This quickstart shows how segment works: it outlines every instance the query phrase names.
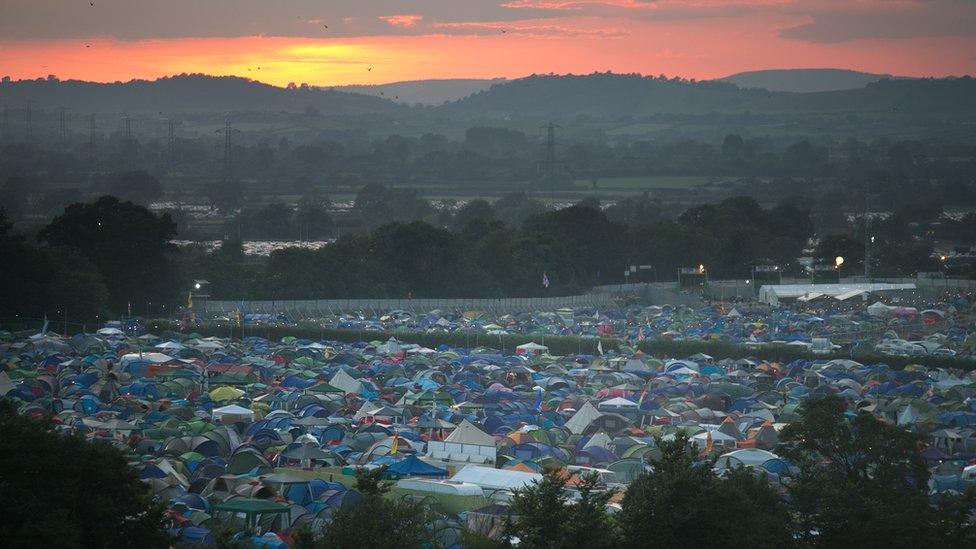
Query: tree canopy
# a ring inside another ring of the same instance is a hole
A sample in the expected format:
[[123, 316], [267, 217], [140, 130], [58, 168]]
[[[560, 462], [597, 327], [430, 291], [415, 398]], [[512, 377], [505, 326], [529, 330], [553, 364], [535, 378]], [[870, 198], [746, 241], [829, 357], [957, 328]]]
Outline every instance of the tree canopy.
[[63, 246], [76, 249], [93, 263], [103, 277], [109, 293], [109, 306], [116, 311], [125, 311], [130, 305], [141, 308], [146, 302], [173, 302], [177, 299], [178, 283], [176, 270], [167, 257], [168, 241], [175, 236], [175, 225], [166, 213], [159, 217], [143, 207], [106, 196], [90, 204], [73, 204], [39, 232], [38, 239], [53, 246]]
[[0, 398], [0, 489], [5, 501], [5, 510], [0, 516], [0, 535], [8, 547], [168, 547], [168, 537], [163, 529], [163, 508], [151, 502], [148, 487], [138, 480], [136, 471], [129, 467], [125, 455], [107, 443], [86, 441], [83, 437], [56, 434], [50, 430], [49, 423], [18, 414], [7, 400]]

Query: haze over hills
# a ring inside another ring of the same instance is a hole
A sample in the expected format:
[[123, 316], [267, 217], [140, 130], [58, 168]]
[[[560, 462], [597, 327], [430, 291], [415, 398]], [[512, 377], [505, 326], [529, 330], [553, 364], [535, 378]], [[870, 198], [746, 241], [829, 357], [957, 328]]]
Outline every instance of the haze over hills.
[[382, 98], [313, 87], [282, 88], [240, 77], [220, 77], [192, 74], [151, 80], [134, 80], [123, 83], [98, 83], [70, 80], [42, 79], [6, 82], [0, 86], [0, 103], [18, 107], [31, 101], [35, 108], [55, 109], [61, 106], [80, 112], [176, 113], [218, 113], [232, 111], [250, 111], [254, 112], [283, 111], [299, 112], [312, 108], [323, 114], [342, 114], [391, 113], [406, 108]]
[[[684, 79], [615, 74], [593, 74], [589, 75], [539, 75], [493, 84], [483, 91], [433, 108], [417, 109], [398, 104], [386, 96], [376, 97], [332, 89], [309, 87], [281, 88], [242, 78], [183, 75], [155, 80], [105, 84], [51, 79], [10, 82], [0, 84], [0, 103], [19, 109], [30, 100], [36, 109], [52, 110], [62, 106], [77, 112], [176, 113], [274, 112], [283, 111], [298, 113], [308, 110], [326, 115], [408, 114], [422, 117], [433, 114], [458, 119], [513, 119], [523, 117], [611, 119], [668, 114], [740, 114], [867, 113], [934, 113], [976, 115], [976, 80], [969, 77], [949, 79], [880, 80], [858, 89], [810, 93], [772, 92], [762, 89], [742, 89], [726, 81], [688, 81]], [[424, 83], [411, 83], [413, 90], [421, 90]]]
[[493, 79], [452, 79], [407, 81], [376, 85], [360, 85], [338, 86], [334, 89], [341, 91], [381, 97], [405, 104], [418, 104], [436, 106], [448, 101], [458, 100], [478, 92], [486, 90], [495, 84], [507, 82], [505, 78]]
[[823, 69], [783, 69], [763, 70], [743, 72], [722, 78], [717, 80], [734, 84], [744, 89], [753, 88], [761, 88], [770, 91], [804, 93], [846, 90], [863, 88], [868, 84], [882, 80], [897, 78], [887, 74], [874, 74], [842, 69], [821, 68]]
[[533, 76], [493, 86], [488, 90], [439, 108], [446, 114], [471, 117], [528, 116], [567, 118], [581, 115], [598, 118], [668, 114], [748, 113], [759, 114], [846, 113], [941, 113], [976, 114], [976, 81], [970, 77], [950, 79], [880, 80], [859, 89], [811, 93], [772, 92], [762, 89], [742, 89], [733, 84], [720, 81], [690, 81], [638, 75], [594, 74], [583, 76]]

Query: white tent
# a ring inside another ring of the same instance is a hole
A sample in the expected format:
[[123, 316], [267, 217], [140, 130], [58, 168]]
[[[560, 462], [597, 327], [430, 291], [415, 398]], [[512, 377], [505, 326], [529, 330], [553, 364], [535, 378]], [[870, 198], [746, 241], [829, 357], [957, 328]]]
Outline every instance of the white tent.
[[495, 439], [467, 420], [463, 420], [451, 434], [442, 441], [427, 441], [427, 455], [432, 458], [448, 461], [475, 463], [494, 463], [497, 453], [497, 449]]
[[495, 447], [495, 439], [467, 420], [465, 418], [449, 436], [445, 438], [445, 442], [489, 446]]
[[857, 289], [858, 290], [853, 290], [834, 296], [836, 300], [843, 301], [856, 297], [865, 295], [867, 292], [863, 290]]
[[529, 342], [516, 347], [516, 354], [525, 355], [540, 355], [548, 352], [549, 348], [543, 345], [537, 344], [533, 342]]
[[[735, 437], [723, 433], [716, 429], [711, 431], [712, 440], [714, 445], [725, 447], [734, 447], [737, 441]], [[691, 442], [700, 448], [706, 447], [709, 430], [695, 434], [695, 435], [691, 437]]]
[[376, 350], [378, 354], [395, 355], [401, 353], [403, 350], [399, 342], [395, 338], [391, 337], [387, 342], [376, 347]]
[[857, 292], [854, 296], [864, 293], [875, 293], [887, 291], [896, 291], [915, 290], [917, 286], [913, 283], [901, 284], [875, 283], [855, 283], [851, 284], [808, 284], [786, 285], [763, 285], [760, 290], [759, 301], [772, 305], [778, 305], [781, 299], [809, 300], [819, 296], [837, 297]]
[[909, 405], [903, 410], [899, 413], [897, 420], [897, 424], [900, 426], [912, 425], [918, 420], [919, 414], [917, 410], [913, 406]]
[[498, 469], [469, 465], [459, 471], [452, 477], [452, 481], [464, 482], [474, 484], [489, 490], [512, 490], [522, 488], [533, 483], [540, 482], [543, 478], [541, 474], [503, 469]]
[[639, 407], [637, 403], [622, 397], [618, 397], [601, 402], [598, 407], [601, 412], [608, 412], [631, 411], [635, 410]]
[[597, 447], [606, 448], [611, 444], [612, 440], [606, 432], [600, 431], [591, 437], [584, 446], [584, 449], [592, 447]]
[[211, 341], [201, 341], [194, 345], [193, 344], [193, 348], [205, 352], [211, 352], [224, 349], [224, 345], [217, 342]]
[[332, 378], [328, 384], [342, 390], [346, 393], [359, 393], [363, 387], [362, 383], [357, 380], [344, 371], [340, 369]]
[[15, 386], [11, 380], [6, 372], [0, 371], [0, 396], [3, 396], [15, 388]]
[[120, 336], [125, 334], [119, 329], [111, 327], [106, 327], [108, 328], [103, 328], [99, 329], [96, 333], [103, 336]]
[[131, 353], [123, 355], [119, 361], [123, 364], [133, 361], [148, 361], [153, 363], [162, 364], [174, 361], [177, 359], [165, 354], [161, 353], [148, 352], [150, 353]]
[[601, 416], [601, 413], [590, 402], [586, 402], [564, 425], [572, 434], [582, 434], [585, 429], [589, 426], [592, 421]]
[[890, 307], [879, 301], [867, 306], [867, 312], [872, 316], [884, 316], [888, 315], [890, 311], [894, 309], [894, 307]]
[[353, 421], [358, 421], [363, 418], [370, 415], [372, 411], [373, 412], [383, 407], [381, 404], [378, 404], [371, 401], [365, 401], [360, 408], [353, 417]]
[[255, 417], [254, 411], [235, 404], [230, 405], [217, 408], [212, 411], [212, 417], [215, 422], [233, 423], [240, 422], [253, 422]]

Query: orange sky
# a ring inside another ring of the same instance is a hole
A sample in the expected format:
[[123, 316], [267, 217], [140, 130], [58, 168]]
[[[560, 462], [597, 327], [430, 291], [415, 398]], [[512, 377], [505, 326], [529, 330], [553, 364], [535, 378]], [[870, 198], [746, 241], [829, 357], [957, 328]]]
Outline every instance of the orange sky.
[[[165, 33], [155, 28], [145, 30], [145, 36], [114, 37], [95, 27], [88, 36], [8, 39], [0, 42], [0, 74], [20, 79], [55, 75], [62, 79], [108, 81], [150, 78], [187, 72], [244, 76], [281, 86], [291, 82], [321, 85], [374, 83], [431, 78], [463, 78], [518, 77], [533, 73], [635, 72], [706, 79], [748, 70], [771, 68], [833, 67], [912, 76], [973, 74], [976, 63], [976, 40], [973, 33], [953, 28], [948, 15], [930, 16], [930, 32], [917, 32], [891, 13], [846, 28], [837, 17], [872, 17], [874, 12], [842, 12], [848, 4], [825, 0], [833, 9], [813, 14], [783, 8], [793, 0], [744, 0], [750, 9], [742, 11], [738, 4], [716, 0], [670, 1], [666, 5], [701, 10], [733, 4], [736, 9], [724, 13], [682, 11], [663, 19], [646, 18], [648, 11], [640, 0], [616, 0], [581, 2], [585, 6], [597, 4], [600, 10], [575, 9], [576, 2], [513, 0], [498, 9], [521, 14], [529, 4], [556, 12], [531, 12], [532, 17], [472, 19], [441, 21], [408, 11], [368, 17], [369, 25], [357, 24], [351, 16], [335, 24], [337, 37], [257, 33], [228, 32], [231, 36], [151, 36]], [[318, 26], [324, 19], [300, 19], [300, 24]], [[917, 0], [889, 0], [919, 9]], [[851, 5], [863, 6], [880, 0], [848, 0]], [[10, 36], [0, 22], [0, 36]], [[943, 33], [936, 25], [951, 25]], [[368, 33], [353, 32], [363, 27]]]

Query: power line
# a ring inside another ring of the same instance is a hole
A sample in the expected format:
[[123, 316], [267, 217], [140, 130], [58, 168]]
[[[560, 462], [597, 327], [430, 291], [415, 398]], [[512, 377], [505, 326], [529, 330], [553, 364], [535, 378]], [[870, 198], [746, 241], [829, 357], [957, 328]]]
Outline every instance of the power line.
[[128, 165], [132, 165], [135, 160], [135, 143], [132, 135], [131, 126], [131, 119], [128, 115], [122, 118], [123, 158], [123, 162]]
[[231, 181], [233, 178], [233, 155], [232, 157], [233, 148], [232, 135], [235, 133], [240, 133], [240, 131], [232, 127], [229, 119], [226, 119], [224, 128], [216, 130], [215, 133], [222, 134], [223, 138], [223, 176], [225, 181]]
[[88, 150], [89, 160], [94, 161], [96, 156], [96, 127], [95, 114], [90, 112], [89, 119], [89, 137]]
[[558, 173], [559, 165], [556, 159], [556, 131], [563, 129], [552, 122], [550, 122], [542, 127], [546, 130], [546, 141], [545, 158], [540, 164], [540, 168], [543, 173], [543, 180], [549, 186], [551, 204], [555, 209], [555, 190], [558, 180]]
[[32, 123], [31, 119], [32, 115], [31, 109], [32, 103], [29, 99], [26, 104], [25, 122], [26, 124], [26, 140], [30, 143], [32, 136]]
[[168, 119], [167, 124], [168, 127], [167, 142], [168, 155], [172, 158], [174, 154], [175, 132], [175, 123], [173, 119]]
[[67, 134], [66, 107], [62, 106], [58, 108], [59, 112], [59, 136], [62, 146], [66, 145], [67, 139]]

